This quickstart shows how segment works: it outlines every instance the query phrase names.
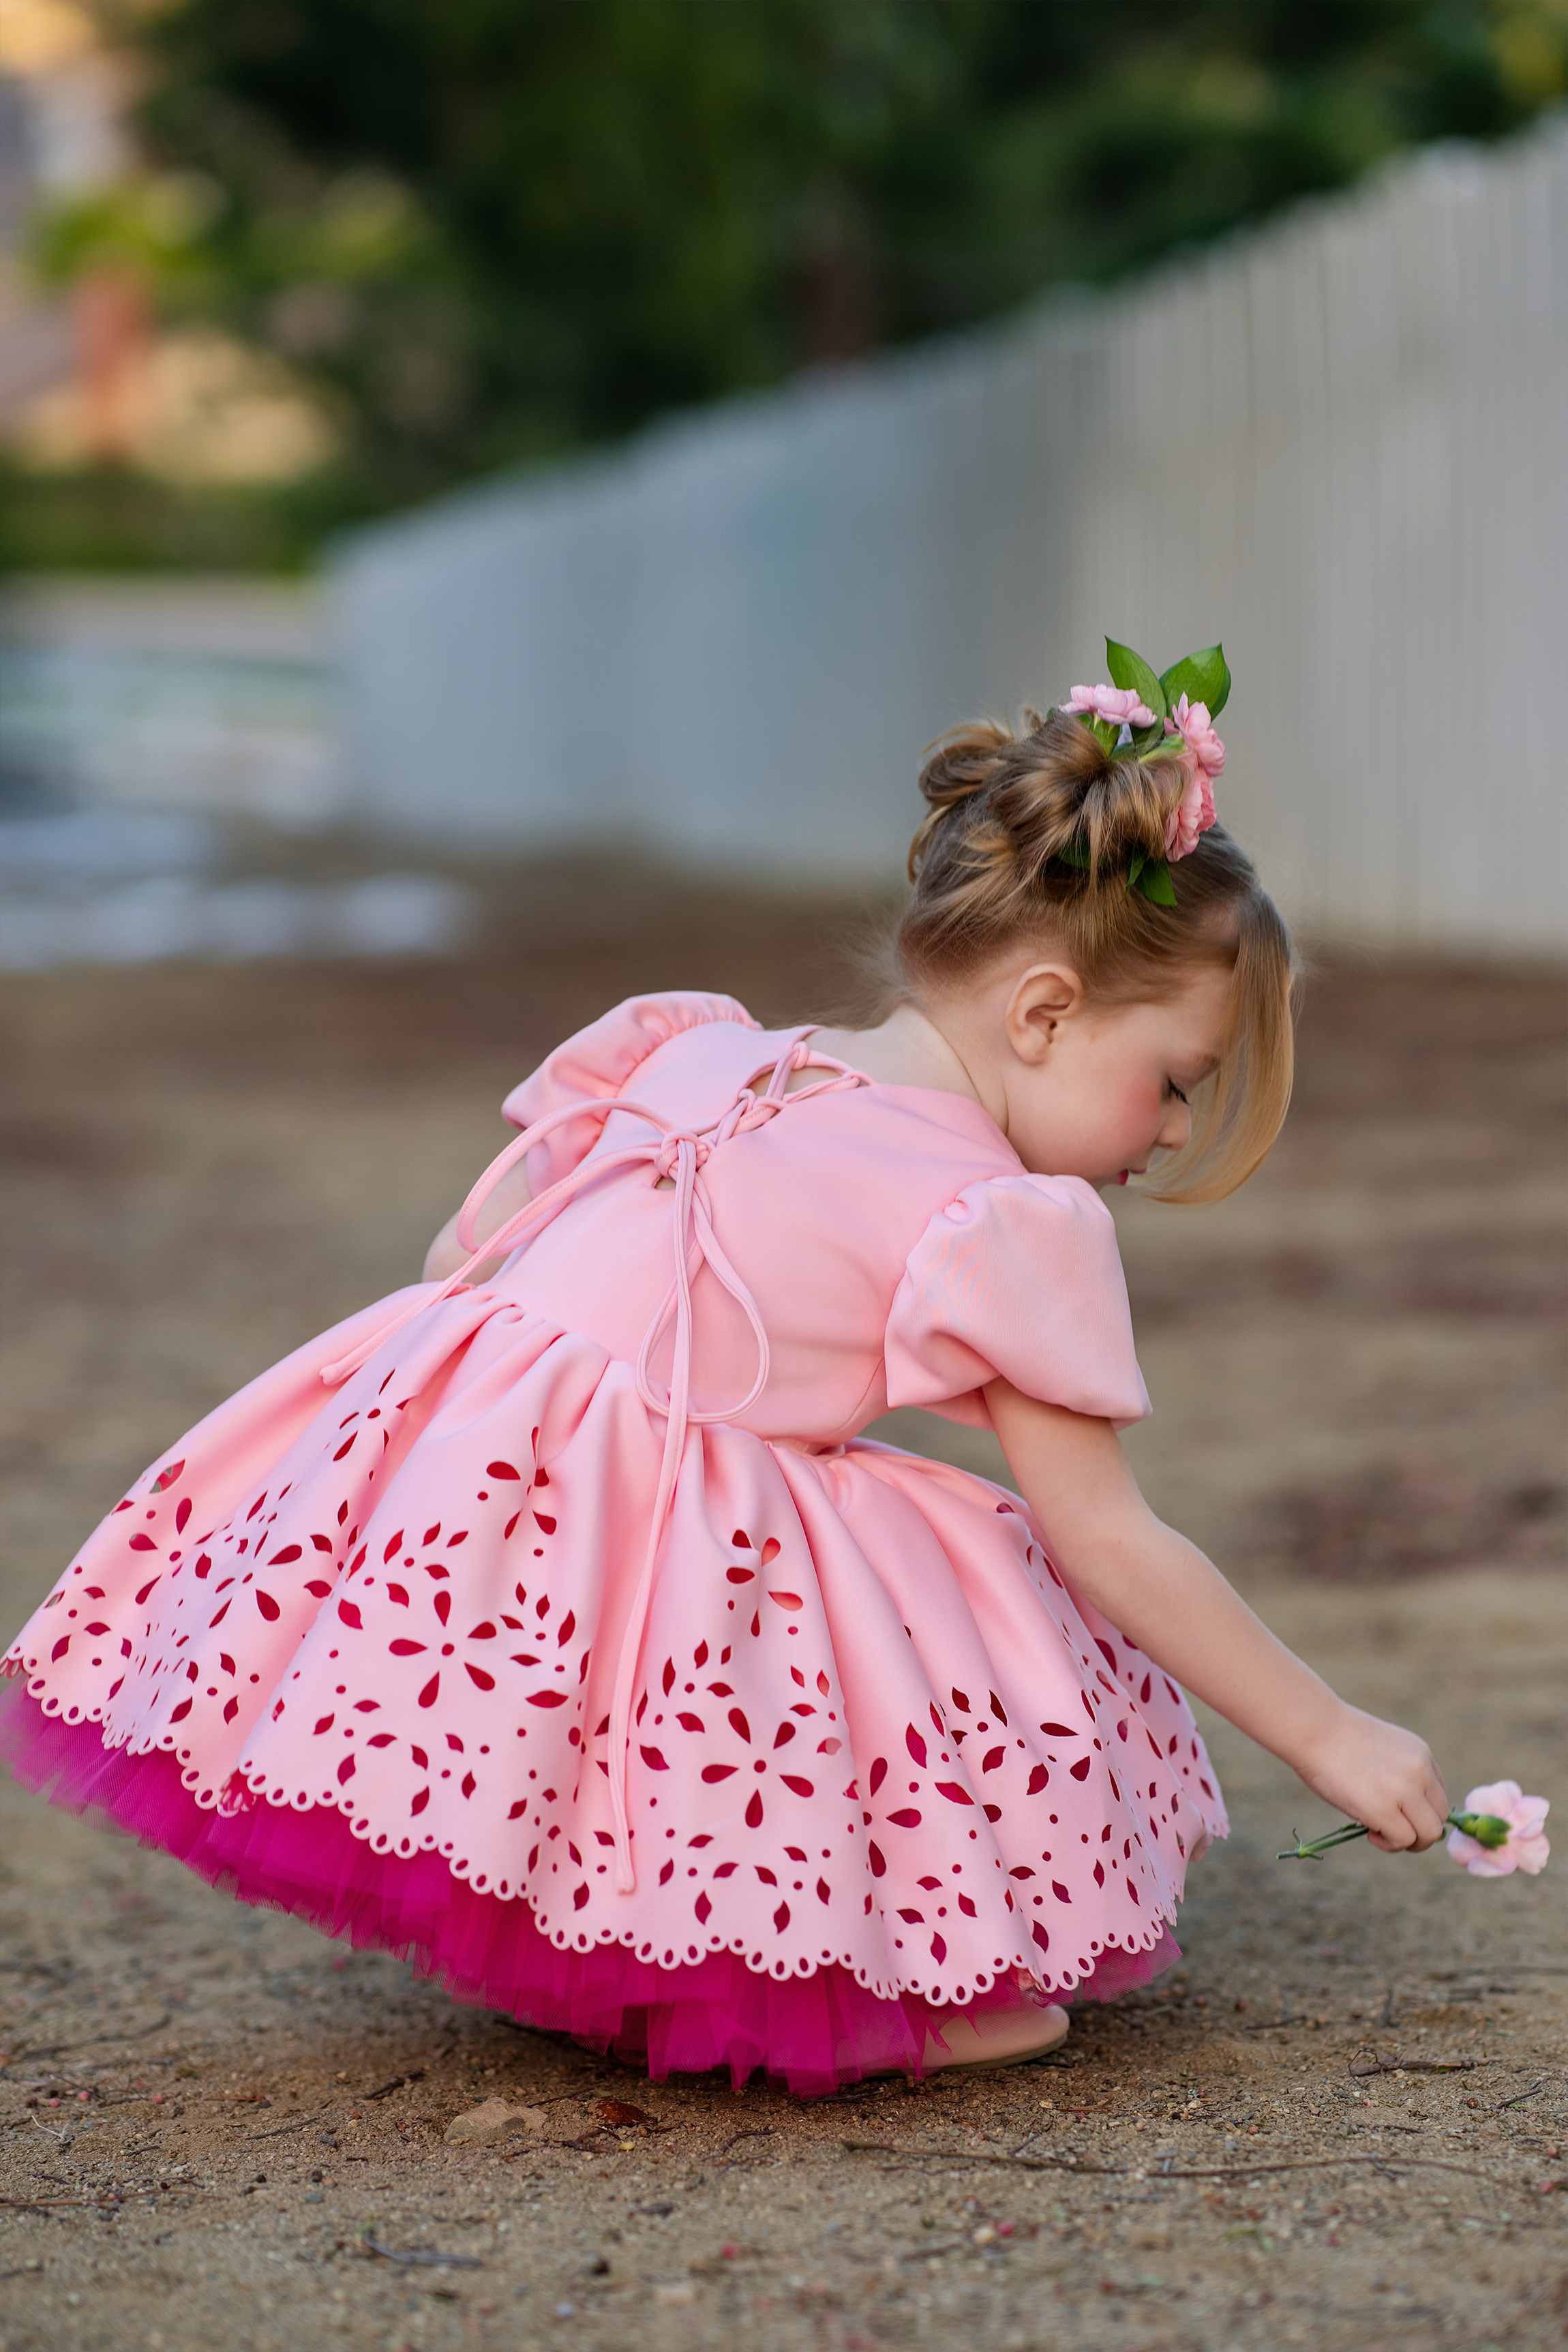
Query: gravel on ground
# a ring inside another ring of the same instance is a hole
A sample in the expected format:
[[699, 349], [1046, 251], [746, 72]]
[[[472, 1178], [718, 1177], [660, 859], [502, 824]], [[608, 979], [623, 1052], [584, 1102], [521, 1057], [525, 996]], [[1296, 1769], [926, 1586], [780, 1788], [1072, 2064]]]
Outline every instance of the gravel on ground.
[[[1235, 1832], [1194, 1870], [1177, 1970], [1108, 2008], [1079, 2011], [1063, 2048], [1032, 2067], [870, 2084], [826, 2103], [709, 2078], [665, 2083], [451, 2000], [396, 1958], [335, 1947], [291, 1918], [243, 1909], [129, 1842], [0, 1788], [0, 2352], [285, 2352], [314, 2341], [425, 2352], [450, 2347], [1018, 2352], [1531, 2347], [1568, 2344], [1568, 1864], [1495, 1884], [1358, 1846], [1315, 1865], [1276, 1862], [1276, 1847], [1329, 1819], [1282, 1766], [1206, 1718]], [[1298, 1103], [1275, 1159], [1236, 1201], [1206, 1213], [1116, 1203], [1154, 1415], [1128, 1443], [1154, 1506], [1209, 1546], [1273, 1625], [1360, 1703], [1418, 1726], [1436, 1748], [1452, 1795], [1504, 1774], [1560, 1801], [1568, 1622], [1563, 1439], [1564, 1274], [1561, 974], [1327, 961], [1307, 992]], [[498, 1097], [558, 1037], [634, 988], [728, 987], [768, 1020], [828, 1007], [839, 906], [607, 867], [560, 867], [493, 885], [493, 944], [454, 964], [67, 973], [5, 981], [0, 1135], [5, 1195], [0, 1612], [9, 1631], [144, 1461], [241, 1379], [407, 1273], [496, 1142]], [[903, 1414], [888, 1433], [994, 1470], [988, 1440]], [[521, 2114], [489, 2146], [447, 2139], [457, 2117], [494, 2098]]]

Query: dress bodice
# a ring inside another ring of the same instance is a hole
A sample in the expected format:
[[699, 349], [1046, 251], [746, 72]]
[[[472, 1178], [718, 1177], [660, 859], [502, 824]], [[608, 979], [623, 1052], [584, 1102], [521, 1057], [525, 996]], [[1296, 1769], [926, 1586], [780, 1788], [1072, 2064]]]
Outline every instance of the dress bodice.
[[[768, 1339], [769, 1376], [738, 1423], [765, 1437], [828, 1444], [848, 1438], [890, 1406], [915, 1402], [976, 1425], [988, 1425], [980, 1387], [1000, 1371], [1031, 1393], [1124, 1423], [1146, 1412], [1111, 1218], [1081, 1180], [1031, 1175], [980, 1105], [952, 1093], [875, 1083], [812, 1051], [810, 1030], [763, 1033], [730, 999], [676, 995], [624, 1004], [562, 1049], [506, 1100], [506, 1117], [521, 1129], [584, 1105], [527, 1155], [535, 1194], [576, 1171], [580, 1189], [510, 1256], [490, 1287], [622, 1357], [636, 1360], [669, 1290], [673, 1267], [670, 1178], [651, 1157], [628, 1166], [616, 1158], [649, 1134], [631, 1111], [595, 1112], [595, 1101], [634, 1099], [676, 1132], [710, 1139], [699, 1174], [719, 1244], [755, 1305]], [[745, 1307], [704, 1260], [692, 1276], [691, 1394], [695, 1407], [718, 1410], [752, 1387], [758, 1351]], [[739, 1097], [760, 1096], [792, 1047], [803, 1057], [805, 1088], [726, 1135]], [[674, 1326], [651, 1351], [651, 1368], [668, 1387]]]

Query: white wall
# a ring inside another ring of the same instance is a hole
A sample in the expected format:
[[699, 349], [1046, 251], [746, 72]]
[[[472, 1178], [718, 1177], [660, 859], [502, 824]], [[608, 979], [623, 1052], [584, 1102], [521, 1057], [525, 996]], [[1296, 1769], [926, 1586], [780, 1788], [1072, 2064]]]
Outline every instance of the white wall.
[[1349, 938], [1530, 950], [1564, 943], [1568, 650], [1568, 120], [1560, 117], [1505, 148], [1431, 150], [1349, 197], [1316, 204], [1110, 297], [1061, 296], [1019, 322], [658, 425], [613, 456], [464, 494], [349, 541], [334, 575], [358, 769], [370, 811], [419, 836], [515, 846], [637, 843], [724, 869], [779, 875], [897, 871], [919, 809], [913, 782], [922, 743], [973, 710], [1047, 701], [1102, 673], [1105, 630], [1163, 663], [1222, 635], [1236, 676], [1220, 804], [1299, 921]]

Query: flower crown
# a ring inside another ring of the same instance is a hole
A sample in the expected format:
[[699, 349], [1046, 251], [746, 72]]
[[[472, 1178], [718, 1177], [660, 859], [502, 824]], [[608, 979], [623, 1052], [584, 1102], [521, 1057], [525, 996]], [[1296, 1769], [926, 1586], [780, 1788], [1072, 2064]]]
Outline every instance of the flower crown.
[[[1151, 858], [1142, 850], [1133, 854], [1127, 883], [1153, 903], [1169, 907], [1177, 904], [1169, 867], [1195, 848], [1199, 836], [1216, 822], [1211, 781], [1223, 771], [1226, 751], [1213, 725], [1228, 697], [1232, 679], [1220, 645], [1186, 656], [1160, 676], [1133, 650], [1107, 637], [1105, 648], [1113, 684], [1076, 685], [1059, 711], [1079, 718], [1109, 752], [1129, 748], [1142, 761], [1170, 757], [1184, 763], [1187, 779], [1183, 794], [1167, 819], [1163, 856]], [[1086, 869], [1090, 862], [1087, 848], [1075, 845], [1058, 854], [1068, 865]]]

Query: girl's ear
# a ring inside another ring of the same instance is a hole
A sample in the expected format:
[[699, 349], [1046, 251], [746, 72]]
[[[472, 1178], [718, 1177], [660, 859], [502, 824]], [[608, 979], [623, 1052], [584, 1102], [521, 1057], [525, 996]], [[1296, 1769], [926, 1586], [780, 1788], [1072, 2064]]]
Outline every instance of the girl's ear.
[[1030, 967], [1018, 980], [1009, 998], [1004, 1018], [1008, 1045], [1020, 1060], [1032, 1067], [1042, 1064], [1061, 1034], [1062, 1026], [1080, 1013], [1086, 998], [1083, 984], [1071, 967], [1060, 962]]

